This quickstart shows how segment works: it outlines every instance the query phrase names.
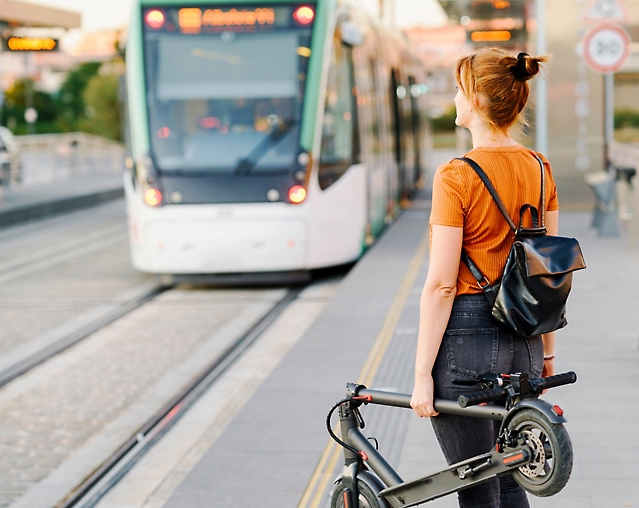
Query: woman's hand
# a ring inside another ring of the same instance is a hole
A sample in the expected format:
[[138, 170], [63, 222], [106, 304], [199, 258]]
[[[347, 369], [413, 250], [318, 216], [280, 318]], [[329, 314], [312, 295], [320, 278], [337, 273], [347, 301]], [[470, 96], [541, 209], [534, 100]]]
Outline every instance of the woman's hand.
[[550, 359], [544, 360], [542, 372], [542, 377], [547, 377], [551, 376], [555, 374], [555, 371], [554, 358]]
[[416, 380], [411, 400], [411, 406], [416, 414], [420, 417], [430, 417], [437, 416], [439, 413], [435, 411], [433, 404], [434, 403], [433, 392], [434, 383], [431, 375]]

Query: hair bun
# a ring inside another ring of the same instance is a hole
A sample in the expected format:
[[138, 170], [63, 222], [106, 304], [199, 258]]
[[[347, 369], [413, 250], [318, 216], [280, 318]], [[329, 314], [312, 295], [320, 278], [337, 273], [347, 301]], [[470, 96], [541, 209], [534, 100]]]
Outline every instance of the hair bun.
[[522, 52], [517, 55], [515, 64], [510, 68], [515, 78], [521, 81], [526, 81], [530, 79], [539, 72], [539, 59], [530, 56], [526, 53]]

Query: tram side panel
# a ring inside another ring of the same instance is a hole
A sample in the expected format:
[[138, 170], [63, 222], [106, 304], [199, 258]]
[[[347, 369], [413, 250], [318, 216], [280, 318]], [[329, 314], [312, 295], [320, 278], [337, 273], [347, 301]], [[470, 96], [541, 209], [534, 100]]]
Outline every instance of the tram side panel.
[[311, 207], [309, 254], [309, 268], [334, 265], [353, 261], [359, 257], [365, 244], [367, 215], [367, 168], [361, 162], [361, 149], [359, 127], [359, 112], [356, 100], [353, 47], [343, 41], [339, 17], [335, 14], [328, 26], [323, 52], [321, 92], [319, 96], [313, 153], [316, 163], [311, 174], [309, 189], [309, 203]]

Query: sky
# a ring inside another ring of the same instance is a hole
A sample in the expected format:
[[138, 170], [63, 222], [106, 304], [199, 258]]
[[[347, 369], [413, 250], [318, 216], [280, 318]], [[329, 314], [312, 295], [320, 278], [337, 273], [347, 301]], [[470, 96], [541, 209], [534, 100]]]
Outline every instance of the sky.
[[[76, 11], [82, 14], [83, 31], [90, 32], [107, 28], [117, 28], [126, 24], [131, 12], [133, 0], [24, 0], [32, 3]], [[446, 20], [441, 8], [436, 0], [396, 0], [398, 8], [396, 21], [401, 25], [414, 25], [416, 20], [425, 25], [436, 25], [441, 24]], [[370, 6], [372, 10], [376, 9], [379, 0], [359, 0]]]

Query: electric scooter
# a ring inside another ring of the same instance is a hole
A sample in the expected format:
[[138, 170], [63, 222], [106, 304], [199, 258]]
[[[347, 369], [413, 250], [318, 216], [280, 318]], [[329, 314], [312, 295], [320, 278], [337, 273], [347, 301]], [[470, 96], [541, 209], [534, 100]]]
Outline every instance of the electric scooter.
[[[436, 399], [434, 405], [436, 412], [495, 420], [502, 423], [493, 450], [452, 465], [441, 471], [409, 481], [404, 481], [379, 452], [376, 447], [362, 432], [365, 425], [360, 409], [362, 405], [371, 404], [410, 408], [411, 395], [368, 389], [362, 385], [348, 383], [346, 397], [334, 405], [329, 412], [326, 421], [328, 432], [344, 449], [344, 467], [342, 475], [336, 480], [330, 508], [404, 508], [421, 504], [449, 494], [507, 472], [528, 492], [539, 497], [551, 496], [561, 491], [568, 481], [572, 470], [573, 455], [570, 438], [563, 425], [566, 421], [561, 408], [538, 398], [543, 390], [576, 382], [576, 373], [568, 372], [548, 377], [529, 379], [525, 373], [486, 376], [481, 380], [482, 390], [459, 397], [458, 401]], [[331, 416], [338, 407], [341, 438], [331, 428]]]

